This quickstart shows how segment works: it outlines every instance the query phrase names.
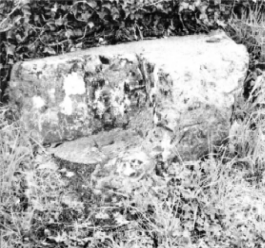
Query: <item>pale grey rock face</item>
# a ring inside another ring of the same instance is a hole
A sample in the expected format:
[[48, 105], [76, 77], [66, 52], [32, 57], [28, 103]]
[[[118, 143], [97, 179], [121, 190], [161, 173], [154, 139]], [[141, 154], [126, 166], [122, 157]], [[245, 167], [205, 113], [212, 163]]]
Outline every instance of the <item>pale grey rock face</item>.
[[[111, 46], [99, 47], [58, 56], [17, 63], [13, 68], [9, 91], [11, 101], [18, 103], [20, 107], [22, 120], [26, 129], [30, 131], [35, 138], [41, 139], [41, 143], [49, 143], [67, 141], [64, 145], [65, 152], [57, 150], [59, 156], [63, 159], [71, 159], [76, 163], [91, 164], [106, 161], [108, 157], [112, 158], [129, 149], [139, 148], [150, 156], [154, 156], [161, 151], [165, 160], [171, 157], [165, 151], [164, 145], [181, 160], [195, 160], [227, 138], [229, 132], [232, 107], [234, 100], [234, 94], [243, 87], [243, 81], [247, 71], [249, 58], [245, 47], [235, 43], [223, 33], [214, 36], [200, 35], [196, 36], [174, 37], [166, 39], [135, 42]], [[106, 136], [107, 141], [111, 136], [112, 132], [116, 133], [112, 138], [112, 143], [108, 147], [92, 144], [95, 139]], [[80, 140], [83, 147], [87, 147], [86, 151], [77, 144], [80, 137], [88, 137]]]

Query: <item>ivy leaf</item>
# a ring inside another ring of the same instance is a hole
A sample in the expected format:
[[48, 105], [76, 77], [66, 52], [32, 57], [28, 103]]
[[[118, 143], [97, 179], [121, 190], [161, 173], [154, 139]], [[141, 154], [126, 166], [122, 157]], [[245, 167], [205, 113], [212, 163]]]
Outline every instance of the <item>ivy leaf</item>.
[[157, 10], [162, 11], [164, 10], [164, 8], [162, 4], [160, 3], [156, 5]]
[[35, 14], [34, 17], [34, 22], [39, 23], [40, 21], [40, 16]]
[[27, 46], [27, 47], [30, 52], [34, 52], [36, 49], [37, 44], [36, 43], [32, 43]]
[[59, 18], [55, 20], [55, 25], [58, 26], [62, 26], [64, 22], [64, 21], [62, 17]]
[[73, 15], [76, 16], [78, 12], [78, 9], [77, 8], [73, 8], [72, 11]]
[[52, 9], [51, 10], [51, 11], [56, 13], [58, 9], [58, 5], [59, 4], [55, 3]]
[[90, 2], [86, 3], [93, 9], [95, 9], [97, 6], [97, 2], [95, 1]]
[[74, 30], [74, 36], [75, 36], [79, 37], [83, 35], [83, 31], [81, 29], [78, 29]]
[[31, 16], [32, 13], [31, 10], [30, 6], [27, 4], [25, 5], [23, 5], [21, 9], [25, 17], [26, 16]]
[[81, 19], [84, 21], [88, 21], [92, 15], [92, 14], [87, 11], [81, 14]]
[[16, 46], [9, 43], [5, 43], [6, 50], [6, 54], [9, 55], [14, 56], [14, 54]]
[[12, 58], [8, 58], [8, 63], [9, 65], [13, 65], [14, 63], [14, 59]]
[[43, 52], [43, 53], [47, 53], [53, 55], [57, 54], [56, 53], [54, 49], [50, 47], [45, 47], [45, 48]]
[[14, 16], [13, 23], [19, 24], [19, 21], [24, 17], [21, 15], [17, 15], [15, 18]]
[[131, 20], [135, 20], [135, 15], [131, 13], [132, 14], [129, 14], [130, 21]]
[[50, 31], [55, 31], [56, 29], [55, 23], [53, 21], [49, 21], [47, 24], [48, 28], [49, 26]]
[[115, 7], [111, 9], [111, 14], [113, 19], [116, 20], [120, 15], [120, 14], [117, 8], [115, 8]]
[[111, 4], [109, 3], [105, 3], [101, 6], [109, 10], [111, 10]]
[[69, 29], [67, 29], [66, 33], [65, 31], [65, 35], [68, 39], [69, 38], [71, 37], [75, 35], [74, 34], [73, 30]]
[[105, 18], [105, 16], [109, 15], [104, 11], [99, 12], [97, 13], [100, 19], [104, 20]]
[[95, 26], [94, 22], [89, 22], [88, 21], [87, 26], [91, 29]]
[[25, 5], [29, 4], [31, 1], [29, 0], [20, 0], [20, 4]]

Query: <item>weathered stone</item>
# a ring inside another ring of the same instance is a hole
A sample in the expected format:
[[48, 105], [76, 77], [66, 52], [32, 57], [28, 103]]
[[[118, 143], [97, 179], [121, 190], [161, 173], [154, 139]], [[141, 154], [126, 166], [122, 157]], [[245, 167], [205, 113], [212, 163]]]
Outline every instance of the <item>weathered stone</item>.
[[114, 129], [108, 132], [103, 131], [98, 134], [87, 137], [80, 138], [74, 141], [69, 141], [55, 148], [52, 148], [51, 151], [56, 153], [57, 156], [66, 160], [74, 161], [79, 164], [84, 164], [91, 165], [102, 164], [110, 160], [118, 157], [120, 153], [124, 152], [126, 150], [134, 149], [135, 147], [139, 147], [143, 140], [135, 131], [129, 130]]
[[[80, 149], [80, 145], [91, 147], [92, 140], [106, 134], [107, 139], [111, 137], [111, 132], [116, 132], [120, 139], [117, 144], [112, 146], [114, 156], [120, 152], [121, 148], [125, 144], [122, 137], [127, 137], [127, 132], [134, 133], [131, 148], [140, 147], [145, 151], [150, 153], [157, 149], [165, 153], [164, 142], [180, 159], [193, 160], [197, 158], [227, 137], [230, 125], [231, 107], [234, 101], [233, 94], [242, 87], [243, 82], [248, 66], [248, 55], [244, 46], [238, 45], [222, 33], [211, 36], [205, 35], [182, 37], [176, 37], [167, 39], [136, 42], [112, 46], [100, 47], [59, 56], [22, 62], [15, 65], [13, 69], [9, 90], [10, 99], [20, 105], [22, 119], [26, 129], [31, 131], [33, 136], [41, 138], [43, 143], [49, 143], [75, 139], [85, 136], [89, 138], [80, 140], [80, 144], [76, 141], [68, 142], [69, 148], [64, 147], [67, 152], [57, 154], [65, 160], [75, 157], [74, 162], [92, 164], [97, 161], [101, 163], [109, 156], [104, 153], [100, 154], [94, 147], [88, 154], [95, 152], [93, 156], [87, 156], [83, 155], [84, 161], [80, 160], [84, 150]], [[88, 157], [96, 157], [89, 162]], [[75, 153], [80, 155], [70, 155]]]

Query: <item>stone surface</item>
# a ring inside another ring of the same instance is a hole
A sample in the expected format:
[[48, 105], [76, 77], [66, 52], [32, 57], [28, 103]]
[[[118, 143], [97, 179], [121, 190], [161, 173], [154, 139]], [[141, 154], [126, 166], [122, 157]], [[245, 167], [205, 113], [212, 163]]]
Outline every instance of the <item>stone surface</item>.
[[[247, 71], [248, 63], [248, 55], [244, 46], [237, 45], [223, 33], [218, 33], [213, 35], [204, 35], [181, 37], [175, 37], [167, 39], [136, 42], [112, 46], [98, 47], [83, 51], [52, 57], [17, 63], [13, 68], [9, 90], [9, 98], [20, 106], [22, 119], [26, 129], [30, 131], [34, 137], [40, 139], [44, 143], [62, 142], [68, 140], [74, 140], [63, 144], [64, 149], [58, 147], [55, 151], [60, 158], [83, 164], [103, 163], [128, 149], [140, 148], [155, 157], [161, 151], [164, 160], [170, 159], [170, 154], [174, 154], [181, 160], [192, 160], [197, 159], [227, 137], [230, 125], [231, 107], [234, 101], [234, 93], [241, 88]], [[106, 138], [107, 145], [93, 144], [94, 140], [99, 143]], [[88, 137], [77, 141], [76, 139], [84, 136]]]

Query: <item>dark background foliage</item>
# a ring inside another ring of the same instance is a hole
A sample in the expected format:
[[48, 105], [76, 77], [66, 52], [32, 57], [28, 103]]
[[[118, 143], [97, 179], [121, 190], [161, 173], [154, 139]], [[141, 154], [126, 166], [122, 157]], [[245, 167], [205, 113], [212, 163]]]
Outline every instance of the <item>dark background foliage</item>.
[[224, 27], [233, 35], [233, 29], [227, 28], [226, 24], [230, 17], [239, 18], [248, 13], [250, 7], [254, 8], [254, 2], [242, 0], [238, 1], [230, 0], [217, 1], [205, 0], [165, 0], [161, 1], [151, 0], [19, 0], [0, 0], [0, 102], [8, 101], [5, 93], [13, 63], [18, 61], [55, 55], [97, 46], [148, 39], [160, 38], [170, 36], [186, 35], [211, 32], [211, 30]]

